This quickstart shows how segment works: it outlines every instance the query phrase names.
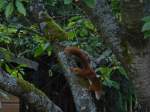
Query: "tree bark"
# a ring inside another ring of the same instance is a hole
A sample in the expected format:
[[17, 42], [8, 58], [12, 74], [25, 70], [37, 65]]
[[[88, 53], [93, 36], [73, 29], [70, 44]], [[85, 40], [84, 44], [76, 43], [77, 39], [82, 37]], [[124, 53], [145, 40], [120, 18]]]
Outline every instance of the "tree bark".
[[0, 68], [0, 88], [8, 92], [9, 93], [10, 93], [19, 97], [19, 98], [23, 98], [27, 103], [27, 104], [32, 105], [32, 106], [35, 110], [37, 112], [63, 112], [62, 110], [51, 101], [49, 99], [45, 94], [36, 88], [31, 84], [25, 81], [20, 79], [16, 79], [12, 77], [8, 74], [5, 72]]
[[140, 101], [140, 102], [150, 106], [150, 75], [149, 77], [150, 72], [149, 67], [150, 69], [150, 41], [145, 39], [144, 38], [143, 34], [141, 31], [142, 21], [141, 21], [144, 16], [145, 15], [146, 15], [149, 9], [149, 8], [146, 7], [148, 3], [148, 1], [132, 0], [127, 1], [123, 0], [121, 0], [122, 13], [123, 23], [124, 28], [126, 28], [129, 34], [132, 35], [132, 38], [126, 38], [129, 44], [127, 45], [130, 46], [130, 50], [133, 56], [132, 61], [130, 65], [130, 68], [132, 72], [132, 77], [134, 86]]
[[113, 51], [126, 69], [128, 73], [128, 74], [132, 81], [134, 85], [139, 101], [150, 106], [150, 69], [149, 71], [150, 65], [150, 44], [148, 40], [145, 41], [143, 38], [143, 34], [139, 31], [141, 31], [141, 19], [144, 15], [143, 11], [146, 11], [144, 10], [143, 1], [141, 0], [123, 0], [130, 3], [122, 4], [122, 6], [124, 6], [123, 10], [124, 24], [127, 25], [127, 30], [121, 27], [115, 19], [115, 18], [112, 14], [112, 12], [106, 0], [97, 0], [97, 2], [94, 8], [92, 9], [89, 8], [82, 5], [82, 3], [78, 5], [87, 13], [87, 14], [105, 41], [105, 43], [111, 47]]
[[62, 65], [64, 69], [64, 74], [70, 86], [72, 93], [76, 108], [76, 111], [79, 112], [97, 112], [96, 107], [94, 103], [94, 101], [91, 95], [86, 87], [82, 87], [84, 86], [88, 86], [87, 85], [86, 81], [88, 80], [82, 80], [84, 79], [80, 77], [72, 73], [71, 74], [70, 67], [71, 66], [76, 66], [75, 62], [73, 60], [75, 59], [67, 57], [62, 51], [61, 54], [60, 52], [58, 56], [60, 61], [60, 62]]

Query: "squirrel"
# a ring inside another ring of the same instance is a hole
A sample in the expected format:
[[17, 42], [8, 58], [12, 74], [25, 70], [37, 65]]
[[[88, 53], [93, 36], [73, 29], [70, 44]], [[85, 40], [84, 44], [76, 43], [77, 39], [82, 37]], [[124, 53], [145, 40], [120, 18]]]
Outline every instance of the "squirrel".
[[88, 79], [90, 86], [89, 85], [89, 90], [95, 92], [95, 96], [97, 100], [99, 100], [103, 92], [102, 89], [102, 84], [100, 80], [96, 77], [96, 74], [92, 67], [90, 65], [90, 60], [88, 56], [80, 49], [76, 47], [67, 47], [64, 49], [64, 53], [73, 55], [77, 57], [81, 60], [81, 64], [84, 66], [82, 68], [78, 67], [72, 67], [71, 66], [70, 71], [84, 78]]

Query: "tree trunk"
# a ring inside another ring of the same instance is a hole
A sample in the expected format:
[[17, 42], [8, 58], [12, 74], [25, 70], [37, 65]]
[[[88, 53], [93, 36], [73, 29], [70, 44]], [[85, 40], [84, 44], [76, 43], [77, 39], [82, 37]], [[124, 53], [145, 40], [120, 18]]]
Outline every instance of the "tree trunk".
[[[135, 87], [136, 92], [141, 103], [143, 103], [149, 106], [150, 106], [150, 68], [150, 42], [149, 40], [145, 40], [142, 32], [141, 31], [142, 22], [141, 20], [147, 12], [149, 8], [147, 7], [148, 1], [134, 0], [128, 0], [130, 1], [125, 0], [121, 0], [121, 8], [123, 24], [124, 28], [126, 28], [129, 35], [131, 35], [131, 38], [126, 37], [126, 41], [128, 41], [128, 46], [129, 46], [132, 57], [132, 60], [130, 64], [129, 63], [129, 68], [131, 72], [129, 75], [130, 75], [133, 81], [133, 83]], [[146, 4], [146, 8], [145, 6]]]
[[[82, 79], [84, 78], [79, 77], [70, 71], [70, 66], [77, 66], [74, 59], [70, 57], [68, 57], [62, 52], [61, 51], [58, 55], [59, 60], [64, 70], [64, 75], [68, 82], [70, 86], [72, 93], [76, 109], [77, 112], [97, 112], [96, 105], [95, 106], [94, 101], [90, 93], [87, 88], [89, 87], [85, 88], [88, 84], [87, 80]], [[84, 84], [81, 82], [85, 82], [85, 84]], [[84, 85], [85, 87], [83, 87]]]
[[141, 25], [142, 27], [141, 19], [146, 13], [149, 9], [147, 5], [149, 1], [149, 0], [146, 1], [142, 0], [121, 0], [122, 11], [123, 23], [124, 28], [120, 27], [118, 23], [115, 19], [109, 6], [106, 0], [97, 0], [96, 6], [92, 9], [89, 8], [82, 5], [82, 3], [78, 5], [88, 14], [88, 15], [97, 29], [100, 34], [101, 34], [105, 41], [105, 43], [111, 47], [113, 51], [126, 69], [128, 73], [128, 74], [132, 81], [134, 85], [137, 95], [138, 98], [140, 102], [141, 103], [145, 105], [150, 106], [150, 68], [150, 44], [149, 40], [144, 40], [143, 35], [141, 32]]

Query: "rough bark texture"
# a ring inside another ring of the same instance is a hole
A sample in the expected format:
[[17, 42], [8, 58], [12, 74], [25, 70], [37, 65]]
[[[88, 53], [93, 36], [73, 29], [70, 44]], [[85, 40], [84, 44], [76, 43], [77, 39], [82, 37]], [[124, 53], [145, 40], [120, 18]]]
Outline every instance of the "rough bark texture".
[[35, 110], [37, 112], [62, 112], [62, 110], [49, 100], [47, 96], [42, 92], [34, 87], [33, 85], [28, 83], [29, 82], [23, 81], [25, 80], [16, 79], [12, 77], [9, 74], [5, 73], [0, 67], [0, 88], [1, 88], [6, 91], [12, 94], [24, 99], [29, 105], [33, 105], [32, 106]]
[[[135, 89], [139, 98], [140, 102], [144, 102], [145, 104], [150, 105], [150, 69], [149, 71], [150, 65], [150, 44], [148, 40], [145, 41], [143, 38], [143, 34], [140, 32], [141, 26], [141, 16], [142, 18], [146, 9], [142, 9], [144, 8], [144, 4], [142, 0], [124, 0], [122, 6], [124, 6], [123, 10], [124, 24], [127, 25], [127, 30], [122, 29], [118, 24], [114, 17], [113, 18], [111, 10], [109, 7], [106, 0], [97, 0], [96, 6], [92, 9], [90, 9], [80, 4], [82, 9], [86, 12], [95, 25], [98, 30], [98, 32], [102, 34], [102, 38], [103, 36], [106, 43], [107, 44], [112, 46], [109, 47], [111, 47], [113, 51], [124, 66], [128, 72], [129, 76], [131, 77], [132, 81], [135, 86]], [[148, 2], [148, 0], [147, 1], [144, 2]]]
[[83, 87], [82, 88], [81, 82], [82, 84], [83, 79], [70, 72], [70, 66], [75, 66], [75, 63], [71, 57], [70, 59], [66, 57], [66, 55], [62, 52], [60, 53], [59, 54], [60, 63], [61, 63], [63, 67], [65, 72], [64, 74], [69, 83], [71, 89], [75, 104], [77, 112], [96, 112], [96, 107], [90, 93], [89, 92], [87, 88]]
[[[128, 38], [125, 40], [127, 40], [129, 44], [127, 45], [129, 46], [132, 57], [132, 61], [130, 65], [130, 70], [132, 73], [133, 84], [135, 85], [135, 89], [139, 98], [140, 98], [140, 102], [143, 102], [150, 106], [150, 69], [149, 71], [150, 65], [150, 41], [148, 40], [144, 40], [143, 34], [141, 31], [142, 22], [141, 20], [148, 10], [147, 6], [148, 2], [146, 1], [134, 0], [124, 1], [126, 0], [121, 0], [122, 11], [123, 21], [123, 25], [127, 30], [130, 35], [132, 35], [132, 38]], [[146, 4], [146, 8], [145, 6]]]
[[125, 33], [119, 25], [115, 18], [112, 14], [112, 12], [107, 2], [107, 0], [97, 0], [96, 3], [95, 7], [92, 9], [89, 8], [83, 5], [82, 3], [78, 5], [86, 12], [86, 13], [89, 17], [89, 18], [93, 23], [97, 29], [98, 33], [100, 33], [100, 34], [103, 38], [104, 39], [106, 44], [110, 47], [111, 47], [111, 48], [116, 55], [120, 61], [123, 60], [124, 56], [123, 55], [124, 50], [123, 50], [121, 45], [123, 36]]

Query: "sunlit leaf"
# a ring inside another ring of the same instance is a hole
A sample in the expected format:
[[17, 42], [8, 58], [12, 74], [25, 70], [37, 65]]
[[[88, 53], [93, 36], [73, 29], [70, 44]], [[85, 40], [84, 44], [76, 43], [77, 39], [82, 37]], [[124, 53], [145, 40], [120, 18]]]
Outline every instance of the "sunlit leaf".
[[76, 37], [76, 35], [74, 31], [69, 32], [67, 33], [70, 40], [71, 39], [72, 39]]
[[112, 71], [112, 69], [108, 67], [100, 67], [99, 69], [102, 74], [108, 76], [109, 77]]
[[8, 65], [6, 64], [5, 63], [5, 68], [8, 73], [11, 73], [12, 71]]
[[6, 17], [7, 18], [11, 16], [14, 10], [14, 7], [13, 2], [10, 2], [6, 7], [5, 11], [5, 15]]
[[69, 22], [68, 27], [70, 27], [75, 26], [76, 22]]
[[36, 48], [34, 53], [34, 57], [37, 57], [41, 55], [46, 51], [48, 52], [48, 55], [51, 55], [51, 48], [49, 43], [45, 43], [47, 44], [41, 44]]
[[142, 30], [142, 32], [150, 30], [150, 22], [146, 22], [143, 27]]
[[28, 65], [26, 64], [21, 64], [20, 63], [19, 68], [28, 67]]
[[91, 30], [94, 30], [94, 26], [91, 22], [87, 20], [87, 21], [84, 22], [85, 26], [86, 27]]
[[73, 16], [75, 17], [71, 17], [69, 20], [69, 22], [77, 21], [77, 20], [81, 19], [81, 16]]
[[26, 10], [23, 4], [20, 0], [16, 0], [16, 4], [15, 2], [17, 9], [17, 11], [25, 16], [26, 16]]
[[40, 56], [43, 52], [44, 50], [42, 45], [40, 45], [35, 49], [34, 56], [35, 57], [36, 57]]

